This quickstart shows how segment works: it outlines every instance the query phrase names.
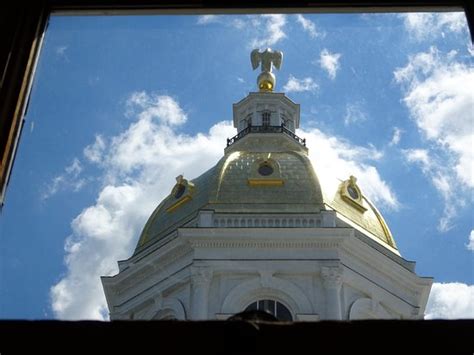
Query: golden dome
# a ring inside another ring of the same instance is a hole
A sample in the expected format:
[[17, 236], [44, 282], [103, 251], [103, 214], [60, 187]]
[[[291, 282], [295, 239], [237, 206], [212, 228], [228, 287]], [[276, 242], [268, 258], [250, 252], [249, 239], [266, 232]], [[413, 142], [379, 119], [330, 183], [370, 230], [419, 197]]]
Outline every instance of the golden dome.
[[[372, 203], [364, 196], [354, 177], [328, 186], [323, 186], [308, 156], [306, 148], [295, 137], [280, 133], [251, 133], [226, 148], [224, 157], [212, 168], [200, 176], [190, 181], [180, 176], [170, 194], [160, 203], [147, 222], [137, 245], [136, 253], [170, 234], [179, 227], [198, 227], [196, 219], [200, 211], [211, 211], [215, 214], [265, 215], [316, 216], [323, 212], [336, 214], [334, 227], [351, 227], [397, 254], [398, 252], [392, 236], [382, 216]], [[308, 223], [299, 227], [321, 227], [308, 218]], [[216, 219], [214, 227], [220, 226]], [[280, 225], [272, 227], [290, 227]]]

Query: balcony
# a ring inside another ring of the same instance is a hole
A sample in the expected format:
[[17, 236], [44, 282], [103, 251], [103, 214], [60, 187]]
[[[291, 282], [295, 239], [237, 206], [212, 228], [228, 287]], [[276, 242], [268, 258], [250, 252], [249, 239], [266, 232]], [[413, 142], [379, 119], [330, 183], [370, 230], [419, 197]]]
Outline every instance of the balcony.
[[227, 147], [235, 143], [239, 140], [245, 136], [250, 133], [283, 133], [289, 136], [303, 146], [306, 146], [306, 139], [299, 137], [291, 131], [287, 129], [284, 125], [276, 126], [267, 126], [269, 125], [261, 126], [253, 126], [249, 125], [249, 126], [241, 131], [233, 137], [227, 139]]

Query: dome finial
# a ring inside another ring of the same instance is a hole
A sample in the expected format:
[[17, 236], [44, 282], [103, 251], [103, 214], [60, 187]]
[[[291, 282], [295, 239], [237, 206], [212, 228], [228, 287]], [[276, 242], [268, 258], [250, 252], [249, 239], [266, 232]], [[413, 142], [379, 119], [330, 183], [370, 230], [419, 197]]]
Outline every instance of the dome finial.
[[251, 53], [251, 61], [254, 71], [259, 65], [261, 62], [261, 74], [257, 77], [257, 82], [259, 90], [265, 92], [270, 92], [274, 89], [276, 81], [275, 75], [272, 72], [272, 65], [279, 70], [281, 67], [283, 57], [283, 53], [280, 51], [274, 51], [268, 48], [261, 52], [257, 49], [254, 49]]

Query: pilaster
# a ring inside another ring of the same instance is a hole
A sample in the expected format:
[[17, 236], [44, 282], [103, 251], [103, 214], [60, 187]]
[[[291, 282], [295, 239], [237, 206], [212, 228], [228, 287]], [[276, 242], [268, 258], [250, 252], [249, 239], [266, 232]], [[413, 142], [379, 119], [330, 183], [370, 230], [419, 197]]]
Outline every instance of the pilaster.
[[212, 270], [206, 267], [201, 267], [191, 266], [191, 294], [190, 301], [191, 305], [190, 310], [190, 318], [193, 320], [201, 320], [208, 319], [209, 288], [212, 278]]
[[323, 264], [321, 267], [321, 277], [323, 281], [323, 286], [325, 291], [326, 303], [326, 319], [335, 320], [342, 320], [341, 297], [340, 293], [343, 277], [343, 267], [338, 263], [333, 263], [331, 264]]

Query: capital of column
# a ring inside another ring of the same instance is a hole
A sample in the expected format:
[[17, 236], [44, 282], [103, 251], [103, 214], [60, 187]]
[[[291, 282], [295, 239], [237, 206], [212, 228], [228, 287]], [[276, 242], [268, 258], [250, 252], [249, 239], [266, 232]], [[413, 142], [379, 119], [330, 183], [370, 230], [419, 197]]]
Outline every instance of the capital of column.
[[342, 284], [343, 268], [339, 265], [336, 265], [332, 266], [322, 266], [321, 269], [321, 274], [323, 281], [325, 287], [332, 288], [337, 288], [341, 286]]
[[202, 267], [192, 266], [190, 270], [191, 272], [191, 281], [193, 285], [205, 285], [209, 284], [212, 278], [213, 273], [211, 269], [207, 267]]

